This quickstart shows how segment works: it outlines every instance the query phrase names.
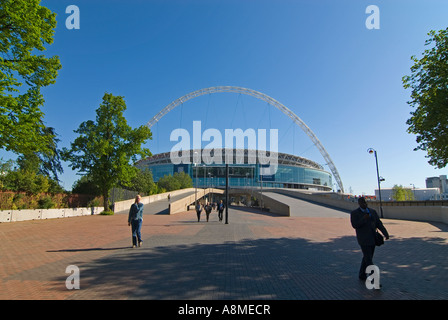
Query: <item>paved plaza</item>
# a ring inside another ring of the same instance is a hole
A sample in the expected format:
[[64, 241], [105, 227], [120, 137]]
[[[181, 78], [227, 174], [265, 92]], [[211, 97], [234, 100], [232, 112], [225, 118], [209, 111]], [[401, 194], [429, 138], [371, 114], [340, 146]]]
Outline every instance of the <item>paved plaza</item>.
[[[146, 205], [142, 231], [144, 244], [139, 248], [131, 248], [131, 235], [126, 212], [108, 216], [97, 215], [59, 219], [25, 221], [0, 224], [0, 299], [36, 299], [41, 300], [66, 299], [85, 300], [89, 299], [222, 300], [244, 299], [249, 300], [386, 299], [448, 299], [448, 228], [447, 224], [383, 219], [391, 237], [384, 246], [377, 248], [373, 262], [380, 268], [382, 289], [370, 290], [356, 277], [362, 256], [349, 220], [349, 213], [297, 200], [297, 205], [294, 216], [283, 217], [246, 208], [233, 207], [229, 209], [229, 225], [219, 222], [216, 212], [212, 212], [209, 223], [205, 221], [205, 214], [198, 223], [195, 212], [190, 211], [173, 215], [159, 214]], [[66, 268], [70, 265], [78, 266], [80, 273], [80, 289], [68, 290], [66, 286]]]

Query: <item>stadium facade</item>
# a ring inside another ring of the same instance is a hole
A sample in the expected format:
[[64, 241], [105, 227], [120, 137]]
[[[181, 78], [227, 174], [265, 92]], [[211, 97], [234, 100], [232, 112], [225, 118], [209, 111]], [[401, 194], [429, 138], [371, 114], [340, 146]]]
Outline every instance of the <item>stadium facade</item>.
[[211, 187], [218, 188], [225, 188], [226, 182], [226, 173], [225, 168], [227, 162], [229, 165], [229, 186], [233, 188], [251, 188], [249, 187], [308, 189], [310, 190], [331, 191], [333, 186], [331, 173], [324, 170], [322, 166], [311, 160], [301, 157], [283, 153], [276, 153], [277, 161], [275, 174], [265, 174], [266, 168], [269, 164], [262, 160], [258, 156], [252, 157], [257, 152], [252, 152], [245, 149], [233, 149], [233, 159], [229, 159], [223, 149], [220, 153], [222, 156], [222, 161], [215, 161], [209, 164], [202, 162], [194, 163], [194, 154], [213, 154], [217, 150], [188, 150], [189, 160], [177, 164], [173, 163], [170, 152], [158, 154], [141, 160], [136, 163], [136, 167], [140, 169], [148, 169], [152, 172], [155, 183], [162, 177], [166, 175], [172, 175], [177, 172], [184, 172], [190, 175], [193, 181], [193, 186], [201, 188]]

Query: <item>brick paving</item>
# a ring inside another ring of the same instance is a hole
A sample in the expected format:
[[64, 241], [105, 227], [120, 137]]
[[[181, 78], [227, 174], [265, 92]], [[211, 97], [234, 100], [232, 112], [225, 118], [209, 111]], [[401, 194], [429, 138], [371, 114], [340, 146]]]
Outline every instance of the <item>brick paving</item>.
[[[144, 246], [139, 248], [131, 249], [131, 237], [126, 214], [116, 214], [112, 216], [88, 216], [59, 219], [26, 221], [0, 224], [0, 299], [5, 300], [113, 299], [198, 300], [268, 299], [273, 300], [319, 300], [378, 299], [383, 300], [448, 299], [448, 226], [444, 224], [382, 219], [392, 238], [376, 250], [374, 261], [381, 271], [382, 290], [369, 290], [357, 277], [361, 256], [348, 215], [340, 217], [341, 210], [336, 216], [314, 217], [299, 216], [282, 217], [246, 209], [230, 208], [228, 225], [219, 222], [215, 211], [207, 224], [204, 213], [199, 223], [193, 211], [172, 215], [145, 214], [142, 231]], [[68, 290], [65, 285], [68, 265], [76, 265], [80, 271], [80, 290]]]

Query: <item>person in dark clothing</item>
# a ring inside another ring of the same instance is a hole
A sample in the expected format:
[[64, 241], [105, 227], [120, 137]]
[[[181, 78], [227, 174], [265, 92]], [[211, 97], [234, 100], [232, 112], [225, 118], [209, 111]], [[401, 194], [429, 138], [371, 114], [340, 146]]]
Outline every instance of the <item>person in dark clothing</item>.
[[364, 197], [360, 197], [358, 200], [359, 207], [351, 212], [350, 217], [352, 226], [356, 231], [357, 241], [361, 248], [363, 255], [359, 272], [359, 279], [364, 280], [367, 278], [366, 269], [369, 265], [373, 265], [373, 257], [375, 249], [375, 238], [376, 230], [379, 229], [384, 236], [386, 240], [390, 238], [388, 232], [384, 226], [375, 210], [367, 207], [367, 203]]
[[209, 220], [209, 216], [212, 210], [212, 207], [210, 203], [206, 203], [205, 207], [204, 207], [206, 215], [206, 219], [208, 223]]
[[202, 209], [200, 204], [201, 203], [197, 202], [196, 207], [195, 207], [197, 215], [198, 221], [199, 223], [201, 214]]
[[218, 211], [218, 215], [219, 221], [222, 221], [223, 217], [224, 205], [222, 200], [220, 200], [220, 202], [217, 207]]

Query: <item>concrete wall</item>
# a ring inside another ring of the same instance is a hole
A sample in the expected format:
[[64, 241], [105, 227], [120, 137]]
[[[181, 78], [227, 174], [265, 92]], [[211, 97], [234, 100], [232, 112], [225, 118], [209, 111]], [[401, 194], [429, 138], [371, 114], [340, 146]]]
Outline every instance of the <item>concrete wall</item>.
[[341, 195], [332, 193], [325, 192], [319, 193], [308, 191], [300, 191], [284, 189], [266, 189], [266, 191], [279, 192], [277, 193], [288, 195], [296, 198], [313, 202], [337, 208], [342, 210], [351, 211], [358, 207], [357, 203], [344, 200]]
[[218, 189], [213, 189], [208, 188], [204, 189], [198, 189], [197, 193], [178, 200], [170, 203], [169, 208], [169, 213], [172, 214], [183, 212], [188, 210], [188, 206], [195, 202], [196, 196], [198, 200], [199, 199], [210, 193], [220, 194], [224, 194], [224, 190]]
[[264, 208], [268, 208], [269, 212], [277, 214], [284, 216], [290, 216], [290, 209], [289, 205], [286, 204], [270, 197], [257, 191], [254, 191], [253, 193], [260, 201], [262, 198], [262, 203]]
[[[38, 209], [32, 210], [0, 210], [0, 223], [33, 220], [61, 218], [98, 214], [103, 211], [103, 207], [92, 208]], [[390, 206], [384, 205], [383, 210], [384, 218], [391, 219], [412, 220], [434, 222], [442, 222], [448, 224], [448, 206]], [[342, 195], [322, 192], [321, 193], [283, 189], [264, 189], [267, 191], [273, 191], [292, 196], [301, 199], [330, 206], [348, 211], [354, 210], [358, 207], [357, 203], [344, 200]], [[270, 212], [286, 216], [290, 215], [289, 206], [274, 199], [270, 198], [263, 194], [263, 200], [264, 206], [270, 209]], [[170, 214], [186, 211], [189, 205], [193, 203], [195, 199], [195, 193], [189, 196], [174, 202], [170, 203]], [[142, 202], [146, 204], [163, 199], [167, 199], [168, 193], [172, 196], [195, 190], [194, 188], [190, 188], [141, 198]], [[128, 210], [135, 199], [131, 199], [115, 203], [115, 212]], [[197, 196], [199, 198], [203, 197], [209, 190], [198, 189]], [[380, 213], [379, 206], [376, 202], [368, 205]], [[213, 189], [214, 193], [224, 193], [224, 191], [219, 189]], [[260, 196], [258, 192], [254, 191], [257, 196]]]
[[0, 223], [9, 222], [13, 222], [31, 220], [37, 220], [59, 218], [63, 218], [81, 216], [98, 214], [103, 211], [103, 207], [96, 207], [92, 208], [75, 208], [53, 209], [37, 209], [15, 210], [0, 210]]
[[[448, 207], [442, 206], [383, 206], [383, 214], [384, 218], [390, 219], [411, 220], [419, 221], [436, 222], [442, 222], [448, 224]], [[373, 208], [380, 214], [380, 210], [379, 205], [369, 205]]]
[[[188, 188], [186, 189], [178, 190], [149, 196], [143, 197], [142, 196], [141, 202], [144, 204], [148, 204], [159, 200], [166, 199], [170, 193], [171, 197], [184, 193], [195, 190], [195, 188]], [[119, 202], [115, 202], [114, 207], [114, 212], [118, 212], [122, 211], [129, 210], [131, 205], [134, 203], [135, 199], [131, 199], [122, 201]]]
[[[391, 219], [409, 220], [448, 223], [448, 207], [444, 206], [425, 206], [417, 205], [413, 206], [409, 205], [405, 206], [395, 206], [383, 205], [383, 214], [384, 218]], [[299, 191], [283, 189], [270, 189], [269, 191], [279, 192], [279, 193], [292, 196], [297, 198], [314, 202], [330, 206], [344, 210], [349, 211], [356, 209], [358, 206], [357, 202], [351, 202], [343, 199], [343, 195], [324, 192], [320, 193], [305, 191]], [[379, 203], [369, 202], [369, 207], [374, 208], [380, 215]]]

